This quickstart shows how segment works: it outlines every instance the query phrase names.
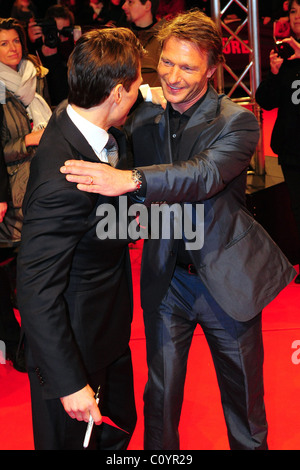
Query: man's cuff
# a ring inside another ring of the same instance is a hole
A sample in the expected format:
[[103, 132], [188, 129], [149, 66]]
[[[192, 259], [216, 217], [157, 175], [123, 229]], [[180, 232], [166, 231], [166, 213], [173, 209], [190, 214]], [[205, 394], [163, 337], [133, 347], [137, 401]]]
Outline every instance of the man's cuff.
[[152, 94], [150, 86], [148, 84], [144, 84], [140, 86], [139, 89], [143, 97], [144, 101], [148, 102], [152, 102]]

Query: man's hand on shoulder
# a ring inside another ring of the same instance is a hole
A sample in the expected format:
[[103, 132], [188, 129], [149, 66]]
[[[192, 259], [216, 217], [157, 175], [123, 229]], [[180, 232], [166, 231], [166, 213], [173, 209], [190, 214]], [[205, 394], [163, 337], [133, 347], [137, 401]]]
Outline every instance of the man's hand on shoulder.
[[128, 170], [120, 170], [103, 163], [96, 163], [78, 160], [70, 160], [64, 163], [66, 165], [60, 168], [61, 173], [66, 174], [66, 179], [70, 182], [77, 183], [78, 190], [96, 193], [108, 196], [119, 196], [128, 192], [132, 192], [136, 190], [136, 186], [132, 178], [132, 171]]

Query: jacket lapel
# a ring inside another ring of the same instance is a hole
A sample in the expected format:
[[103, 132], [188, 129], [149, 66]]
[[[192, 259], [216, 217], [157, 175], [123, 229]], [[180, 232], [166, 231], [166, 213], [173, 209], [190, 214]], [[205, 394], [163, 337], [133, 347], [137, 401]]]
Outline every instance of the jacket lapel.
[[60, 107], [56, 111], [57, 123], [59, 127], [64, 135], [65, 139], [69, 142], [73, 149], [75, 149], [75, 154], [78, 154], [78, 156], [82, 156], [85, 160], [89, 160], [95, 162], [99, 162], [97, 156], [87, 141], [81, 133], [73, 123], [71, 119], [70, 119], [66, 110], [66, 105]]
[[[57, 111], [57, 120], [58, 124], [66, 139], [70, 144], [74, 150], [74, 152], [80, 158], [98, 163], [101, 162], [90, 145], [85, 138], [77, 128], [69, 117], [66, 109], [66, 105]], [[110, 128], [108, 132], [112, 134], [116, 139], [118, 144], [119, 150], [119, 161], [116, 168], [120, 168], [124, 169], [127, 168], [127, 150], [124, 135], [121, 131], [116, 128]]]
[[[194, 113], [188, 123], [183, 133], [179, 150], [179, 160], [184, 161], [188, 160], [190, 157], [193, 149], [201, 138], [202, 134], [209, 125], [212, 120], [215, 119], [217, 113], [219, 100], [218, 95], [214, 89], [209, 84], [209, 88], [206, 97], [199, 107]], [[156, 146], [156, 151], [158, 155], [161, 155], [160, 159], [160, 163], [172, 163], [171, 140], [169, 129], [169, 108], [170, 104], [168, 104], [166, 109], [163, 114], [160, 114], [155, 117], [154, 122], [157, 126], [154, 142]]]
[[199, 141], [202, 136], [204, 131], [208, 128], [210, 124], [215, 118], [217, 114], [219, 99], [218, 95], [213, 88], [209, 84], [209, 88], [206, 96], [204, 100], [198, 108], [194, 113], [190, 119], [183, 133], [180, 145], [179, 152], [179, 160], [185, 161], [189, 159], [195, 146], [199, 147]]

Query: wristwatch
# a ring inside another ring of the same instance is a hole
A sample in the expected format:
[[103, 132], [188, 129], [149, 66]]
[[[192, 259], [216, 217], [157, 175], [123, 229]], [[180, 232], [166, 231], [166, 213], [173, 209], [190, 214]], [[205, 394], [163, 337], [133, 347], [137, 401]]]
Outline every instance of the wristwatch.
[[136, 190], [135, 188], [134, 194], [139, 192], [141, 190], [143, 181], [142, 175], [140, 171], [136, 169], [133, 169], [132, 172], [132, 180], [135, 184], [136, 186]]

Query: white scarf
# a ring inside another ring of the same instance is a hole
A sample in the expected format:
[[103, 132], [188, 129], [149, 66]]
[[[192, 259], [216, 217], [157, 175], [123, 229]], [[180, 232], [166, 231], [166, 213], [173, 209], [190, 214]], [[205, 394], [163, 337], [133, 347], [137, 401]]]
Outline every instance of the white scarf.
[[46, 127], [52, 113], [50, 108], [42, 96], [36, 93], [36, 69], [33, 63], [29, 60], [22, 60], [19, 65], [19, 70], [15, 71], [10, 67], [0, 62], [0, 79], [9, 91], [14, 94], [16, 98], [20, 100], [26, 108], [29, 115], [33, 122], [33, 130], [34, 130]]

